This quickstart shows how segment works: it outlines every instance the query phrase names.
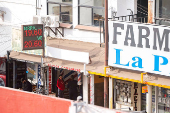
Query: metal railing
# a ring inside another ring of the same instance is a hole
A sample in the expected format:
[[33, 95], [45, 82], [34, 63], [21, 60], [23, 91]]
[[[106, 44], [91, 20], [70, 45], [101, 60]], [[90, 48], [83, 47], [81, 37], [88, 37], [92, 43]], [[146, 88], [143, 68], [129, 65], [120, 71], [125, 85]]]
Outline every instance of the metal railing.
[[[145, 111], [130, 111], [132, 110], [128, 107], [129, 108], [114, 109], [109, 109], [97, 106], [90, 104], [88, 104], [82, 101], [79, 101], [79, 99], [73, 103], [73, 106], [75, 106], [75, 112], [73, 113], [103, 113], [107, 112], [108, 113], [108, 112], [113, 113], [119, 112], [120, 113], [148, 113]], [[128, 110], [123, 110], [125, 109], [130, 109]], [[81, 96], [77, 97], [80, 98], [80, 97]]]

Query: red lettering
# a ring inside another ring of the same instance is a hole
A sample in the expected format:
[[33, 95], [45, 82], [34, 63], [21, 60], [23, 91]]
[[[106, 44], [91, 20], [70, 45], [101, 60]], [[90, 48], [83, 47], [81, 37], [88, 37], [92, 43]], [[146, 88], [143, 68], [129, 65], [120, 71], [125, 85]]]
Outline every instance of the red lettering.
[[38, 35], [42, 35], [42, 29], [38, 29]]
[[24, 48], [28, 48], [29, 44], [26, 40], [24, 43], [25, 44]]
[[25, 30], [25, 36], [27, 36], [27, 30]]
[[34, 46], [37, 47], [38, 46], [37, 39], [34, 43]]
[[32, 43], [33, 42], [29, 41], [29, 47], [32, 47]]
[[34, 35], [37, 36], [37, 30], [34, 30]]
[[40, 39], [38, 42], [38, 46], [42, 46], [42, 41]]
[[28, 30], [28, 36], [32, 36], [32, 30]]

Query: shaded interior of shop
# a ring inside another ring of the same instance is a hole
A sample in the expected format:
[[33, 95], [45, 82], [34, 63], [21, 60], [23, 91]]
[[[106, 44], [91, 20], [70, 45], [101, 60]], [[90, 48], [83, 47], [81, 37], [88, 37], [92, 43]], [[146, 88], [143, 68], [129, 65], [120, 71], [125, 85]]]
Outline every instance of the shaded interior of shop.
[[[22, 61], [10, 60], [10, 62], [8, 62], [6, 66], [7, 72], [7, 87], [15, 88], [17, 89], [22, 88], [22, 81], [21, 83], [22, 78], [24, 78], [29, 81], [32, 85], [33, 86], [33, 90], [32, 91], [36, 93], [37, 84], [38, 80], [37, 81], [36, 67], [34, 63], [30, 63]], [[44, 87], [47, 89], [45, 90], [49, 89], [49, 94], [54, 96], [58, 96], [58, 92], [56, 84], [60, 74], [61, 76], [62, 74], [63, 79], [65, 83], [64, 98], [70, 99], [69, 98], [69, 90], [67, 87], [66, 83], [71, 80], [71, 76], [74, 76], [74, 80], [78, 81], [78, 74], [76, 71], [64, 69], [58, 68], [51, 68], [51, 78], [47, 78], [49, 77], [49, 67], [45, 67], [44, 73], [45, 77], [45, 80], [41, 75], [41, 79], [40, 81], [41, 85], [40, 86], [41, 88]], [[78, 95], [82, 95], [82, 84], [76, 88], [78, 88]], [[81, 83], [82, 83], [82, 79], [81, 78]], [[80, 89], [81, 87], [81, 91], [80, 93]], [[13, 75], [14, 75], [16, 76], [14, 77]], [[15, 70], [14, 68], [15, 65]], [[16, 73], [14, 74], [12, 73]], [[82, 76], [82, 72], [81, 75]], [[84, 77], [80, 77], [82, 78]], [[48, 81], [49, 79], [49, 83]], [[14, 83], [15, 81], [15, 85]], [[44, 85], [42, 84], [44, 83]], [[50, 84], [51, 82], [51, 86]], [[44, 79], [44, 82], [43, 81]]]
[[[102, 106], [104, 106], [104, 77], [103, 76], [99, 76], [95, 75], [94, 78], [94, 88], [95, 86], [94, 91], [94, 101], [95, 105]], [[89, 100], [90, 98], [90, 93], [89, 95]], [[90, 88], [89, 89], [89, 94], [90, 92]], [[90, 87], [90, 85], [88, 86]]]

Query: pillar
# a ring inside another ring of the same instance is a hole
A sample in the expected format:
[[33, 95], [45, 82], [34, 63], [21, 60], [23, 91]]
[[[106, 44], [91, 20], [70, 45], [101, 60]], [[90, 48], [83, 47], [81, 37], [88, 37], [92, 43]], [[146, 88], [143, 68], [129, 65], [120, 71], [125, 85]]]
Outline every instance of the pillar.
[[[15, 61], [13, 61], [13, 88], [16, 88], [15, 83], [16, 80], [15, 79], [16, 75], [15, 70]], [[9, 68], [9, 67], [8, 66], [8, 68]]]
[[158, 113], [158, 88], [159, 87], [155, 86], [155, 113]]
[[90, 76], [90, 104], [93, 104], [94, 106], [94, 75], [92, 73]]
[[[73, 5], [72, 9], [73, 7], [72, 12], [72, 18], [71, 16], [73, 24], [73, 27], [74, 29], [77, 24], [78, 26], [78, 6], [77, 8], [78, 4], [78, 0], [73, 0]], [[73, 18], [74, 18], [74, 19], [73, 20]]]
[[84, 69], [83, 82], [83, 101], [88, 104], [88, 77], [86, 73], [86, 64], [84, 64]]
[[146, 108], [147, 113], [152, 113], [152, 86], [150, 85], [146, 86], [148, 87], [148, 93], [146, 95], [146, 105], [147, 103]]
[[113, 86], [113, 81], [114, 79], [113, 78], [109, 78], [109, 109], [113, 109], [113, 90], [114, 90], [113, 88], [114, 84]]

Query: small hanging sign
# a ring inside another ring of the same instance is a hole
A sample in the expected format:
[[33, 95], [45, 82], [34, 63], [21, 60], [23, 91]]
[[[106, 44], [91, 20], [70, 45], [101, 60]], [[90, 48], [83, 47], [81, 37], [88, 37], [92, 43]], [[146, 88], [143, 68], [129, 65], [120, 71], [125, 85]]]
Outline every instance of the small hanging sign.
[[142, 93], [148, 93], [148, 89], [147, 86], [142, 86]]

